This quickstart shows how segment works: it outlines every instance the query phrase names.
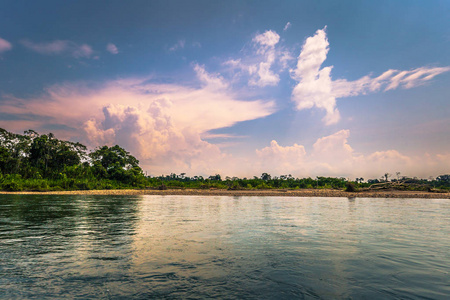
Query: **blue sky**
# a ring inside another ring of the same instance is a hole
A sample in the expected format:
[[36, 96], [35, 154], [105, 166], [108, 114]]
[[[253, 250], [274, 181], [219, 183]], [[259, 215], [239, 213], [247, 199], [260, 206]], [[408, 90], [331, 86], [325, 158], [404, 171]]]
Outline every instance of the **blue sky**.
[[274, 175], [291, 174], [295, 176], [332, 176], [377, 178], [387, 172], [420, 177], [435, 176], [450, 172], [450, 86], [450, 1], [285, 1], [282, 6], [276, 1], [5, 1], [0, 4], [0, 127], [19, 133], [30, 128], [42, 133], [53, 132], [59, 137], [83, 142], [92, 148], [104, 144], [119, 144], [139, 158], [144, 169], [154, 175], [185, 172], [190, 175], [208, 175], [251, 176], [267, 172]]

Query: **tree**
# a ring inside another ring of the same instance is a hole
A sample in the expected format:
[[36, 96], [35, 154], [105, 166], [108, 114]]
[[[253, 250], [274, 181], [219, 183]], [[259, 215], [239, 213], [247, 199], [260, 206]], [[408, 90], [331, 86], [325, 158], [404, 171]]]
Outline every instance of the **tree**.
[[264, 182], [265, 181], [271, 180], [271, 175], [267, 173], [262, 173], [261, 178]]
[[114, 167], [114, 166], [118, 166], [127, 170], [137, 167], [139, 167], [139, 162], [137, 159], [124, 149], [117, 145], [112, 147], [104, 146], [89, 154], [93, 164], [98, 163], [104, 168], [108, 170]]
[[436, 181], [439, 186], [443, 186], [450, 187], [450, 175], [441, 175], [437, 177], [436, 176]]
[[96, 176], [129, 183], [135, 183], [138, 181], [142, 181], [144, 177], [142, 169], [139, 166], [139, 161], [127, 151], [117, 145], [112, 147], [104, 146], [89, 154], [94, 171]]
[[214, 181], [221, 181], [221, 175], [219, 174], [215, 174], [217, 175], [211, 176], [210, 175], [208, 179]]
[[28, 133], [32, 138], [31, 144], [29, 150], [29, 163], [35, 168], [45, 177], [52, 177], [63, 171], [65, 167], [72, 166], [80, 164], [82, 159], [86, 157], [86, 147], [79, 143], [74, 143], [56, 139], [52, 133], [45, 135], [39, 135], [33, 131], [28, 131]]

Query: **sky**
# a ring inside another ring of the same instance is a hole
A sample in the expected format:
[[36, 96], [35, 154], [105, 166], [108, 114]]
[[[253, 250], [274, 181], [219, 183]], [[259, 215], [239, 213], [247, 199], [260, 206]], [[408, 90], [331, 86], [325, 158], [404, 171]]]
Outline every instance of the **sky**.
[[2, 0], [0, 4], [0, 128], [19, 133], [31, 128], [42, 134], [52, 132], [59, 138], [82, 142], [90, 148], [118, 144], [140, 160], [140, 165], [148, 175], [177, 174], [252, 177], [266, 172], [274, 176], [314, 177], [318, 176], [379, 178], [386, 173], [425, 178], [450, 173], [450, 1], [409, 0], [349, 1], [306, 0], [302, 1], [219, 1], [47, 1]]

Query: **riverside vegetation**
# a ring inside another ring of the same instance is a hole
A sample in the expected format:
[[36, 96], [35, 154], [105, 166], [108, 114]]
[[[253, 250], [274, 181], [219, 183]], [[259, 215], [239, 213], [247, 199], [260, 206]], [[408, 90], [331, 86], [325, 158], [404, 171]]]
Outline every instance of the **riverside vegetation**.
[[389, 180], [390, 174], [386, 173], [379, 179], [370, 179], [366, 181], [362, 178], [351, 181], [345, 178], [322, 177], [312, 178], [295, 178], [289, 174], [273, 177], [267, 173], [252, 178], [222, 177], [218, 174], [208, 177], [198, 176], [188, 177], [185, 173], [154, 177], [145, 176], [137, 159], [124, 149], [117, 145], [112, 147], [102, 146], [90, 152], [82, 143], [59, 140], [51, 133], [42, 135], [32, 130], [25, 131], [23, 135], [12, 133], [0, 128], [0, 190], [9, 191], [51, 191], [74, 190], [147, 188], [162, 189], [175, 188], [208, 189], [212, 188], [233, 190], [272, 189], [343, 189], [347, 191], [387, 189], [406, 190], [450, 191], [450, 175], [442, 175], [432, 179], [424, 179], [401, 177], [397, 174], [397, 179]]

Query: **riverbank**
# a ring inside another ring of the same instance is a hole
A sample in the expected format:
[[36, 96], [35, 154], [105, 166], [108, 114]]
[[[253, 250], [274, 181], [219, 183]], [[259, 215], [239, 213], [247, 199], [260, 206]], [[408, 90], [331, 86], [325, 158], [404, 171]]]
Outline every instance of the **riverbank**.
[[409, 191], [387, 190], [352, 192], [346, 192], [341, 190], [325, 189], [309, 189], [287, 190], [236, 190], [214, 189], [171, 189], [163, 190], [141, 189], [125, 189], [121, 190], [88, 190], [66, 191], [32, 192], [27, 191], [17, 192], [10, 192], [0, 191], [0, 194], [33, 194], [56, 195], [187, 195], [210, 196], [277, 196], [300, 197], [347, 197], [370, 198], [419, 198], [442, 199], [450, 199], [450, 193], [437, 193], [421, 191]]

